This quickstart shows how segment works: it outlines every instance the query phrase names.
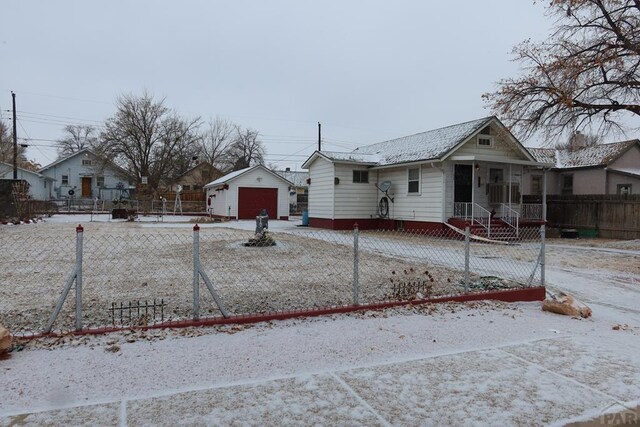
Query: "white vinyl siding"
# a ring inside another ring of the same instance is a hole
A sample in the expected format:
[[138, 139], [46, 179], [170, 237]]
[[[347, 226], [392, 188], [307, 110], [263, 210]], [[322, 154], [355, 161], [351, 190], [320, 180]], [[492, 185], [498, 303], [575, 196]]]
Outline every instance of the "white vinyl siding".
[[[505, 159], [524, 160], [525, 158], [516, 146], [505, 138], [505, 137], [497, 135], [491, 135], [491, 146], [484, 146], [478, 145], [477, 135], [473, 137], [455, 152], [454, 156], [481, 156], [485, 157], [489, 156], [498, 159]], [[480, 137], [488, 137], [485, 135], [480, 135]]]
[[[383, 169], [379, 170], [379, 182], [387, 181], [391, 181], [392, 185], [389, 194], [394, 198], [394, 202], [390, 204], [389, 218], [393, 219], [397, 219], [417, 221], [438, 222], [442, 222], [443, 178], [443, 173], [439, 167], [432, 167], [429, 165], [422, 165], [420, 168], [420, 195], [408, 193], [407, 178], [408, 175], [406, 167], [390, 169]], [[382, 197], [382, 193], [378, 192], [378, 198]]]
[[[309, 167], [310, 181], [308, 199], [308, 212], [310, 218], [314, 218], [333, 219], [334, 211], [334, 165], [330, 162], [322, 158], [317, 158]], [[349, 181], [353, 178], [349, 175]]]
[[334, 186], [334, 196], [335, 204], [334, 219], [346, 219], [371, 218], [376, 216], [377, 212], [377, 200], [376, 193], [378, 192], [373, 179], [375, 175], [368, 171], [368, 183], [353, 183], [353, 171], [357, 169], [367, 173], [367, 168], [364, 166], [356, 166], [345, 164], [335, 164], [335, 175], [339, 180], [339, 184]]

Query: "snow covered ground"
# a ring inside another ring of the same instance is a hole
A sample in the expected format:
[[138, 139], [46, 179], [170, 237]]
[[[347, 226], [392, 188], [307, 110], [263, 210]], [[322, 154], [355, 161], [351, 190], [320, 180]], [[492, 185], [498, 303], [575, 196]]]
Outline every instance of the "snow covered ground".
[[[540, 311], [540, 303], [497, 303], [449, 304], [264, 323], [256, 325], [123, 333], [94, 337], [69, 337], [33, 343], [0, 362], [4, 386], [0, 394], [0, 425], [473, 425], [562, 425], [580, 419], [596, 418], [605, 411], [614, 411], [640, 404], [640, 248], [637, 242], [602, 242], [598, 248], [580, 242], [557, 241], [550, 245], [547, 254], [547, 282], [584, 299], [595, 312], [591, 319], [574, 319]], [[292, 228], [297, 223], [274, 221], [271, 227]], [[87, 221], [77, 217], [53, 217], [49, 221]], [[225, 224], [254, 229], [249, 221]], [[140, 226], [163, 226], [149, 222]]]

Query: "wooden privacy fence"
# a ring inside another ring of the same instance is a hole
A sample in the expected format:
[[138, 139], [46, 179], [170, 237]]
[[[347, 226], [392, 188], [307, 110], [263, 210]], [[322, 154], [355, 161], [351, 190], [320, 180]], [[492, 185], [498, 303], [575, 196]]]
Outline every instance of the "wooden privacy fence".
[[[180, 193], [180, 197], [183, 202], [206, 202], [206, 193], [202, 190], [196, 190], [194, 191], [183, 191]], [[176, 192], [168, 191], [159, 191], [158, 194], [166, 198], [168, 202], [173, 202], [176, 197]]]
[[547, 200], [547, 219], [550, 226], [564, 228], [572, 228], [580, 230], [596, 230], [598, 237], [620, 239], [640, 239], [640, 195], [548, 195]]

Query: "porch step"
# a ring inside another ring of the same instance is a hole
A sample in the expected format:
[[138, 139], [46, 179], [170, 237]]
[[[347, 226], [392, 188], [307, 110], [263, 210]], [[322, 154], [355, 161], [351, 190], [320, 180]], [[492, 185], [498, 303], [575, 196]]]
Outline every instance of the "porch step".
[[[491, 219], [490, 235], [488, 235], [487, 229], [482, 225], [475, 223], [469, 226], [471, 234], [481, 237], [490, 238], [490, 239], [506, 241], [514, 241], [519, 239], [515, 230], [503, 221], [498, 218]], [[450, 218], [447, 222], [452, 225], [463, 230], [464, 230], [468, 223], [466, 220], [459, 218]]]

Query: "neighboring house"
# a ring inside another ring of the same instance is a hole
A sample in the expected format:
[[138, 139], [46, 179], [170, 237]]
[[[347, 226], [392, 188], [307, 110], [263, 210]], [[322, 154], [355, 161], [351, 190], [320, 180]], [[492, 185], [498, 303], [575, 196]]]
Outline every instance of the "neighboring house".
[[227, 217], [231, 219], [253, 219], [260, 213], [261, 209], [266, 209], [270, 218], [287, 220], [289, 216], [289, 192], [293, 184], [274, 172], [261, 165], [247, 168], [232, 172], [211, 182], [205, 186], [206, 191], [208, 212], [217, 217]]
[[[547, 174], [546, 181], [547, 194], [556, 195], [615, 194], [640, 194], [640, 143], [638, 139], [586, 147], [576, 147], [564, 149], [538, 148], [528, 148], [532, 155], [540, 162], [554, 165]], [[531, 195], [541, 195], [543, 187], [543, 175], [538, 171], [525, 170], [524, 179], [524, 193]]]
[[170, 191], [176, 192], [179, 184], [183, 191], [203, 191], [206, 184], [222, 176], [224, 174], [215, 167], [207, 163], [203, 162], [192, 168], [176, 179], [174, 183], [170, 187]]
[[126, 198], [129, 196], [129, 191], [134, 188], [133, 181], [128, 175], [126, 171], [108, 160], [103, 159], [89, 149], [83, 149], [42, 168], [38, 172], [56, 181], [53, 191], [53, 198], [67, 198], [71, 196], [78, 198], [97, 198], [105, 200], [112, 200], [120, 196], [123, 191]]
[[349, 152], [315, 151], [302, 166], [310, 172], [309, 196], [309, 226], [336, 229], [351, 229], [356, 222], [361, 228], [385, 228], [424, 229], [443, 228], [445, 222], [460, 224], [469, 221], [473, 224], [487, 224], [491, 222], [492, 211], [513, 226], [514, 218], [541, 220], [542, 207], [521, 206], [520, 192], [523, 168], [550, 166], [537, 161], [495, 116], [476, 120], [361, 147]]
[[292, 212], [299, 212], [303, 209], [307, 209], [308, 197], [308, 185], [309, 173], [305, 171], [291, 171], [289, 167], [283, 171], [279, 170], [275, 170], [276, 173], [292, 183], [294, 188], [289, 191], [289, 197], [290, 208]]
[[[17, 179], [26, 181], [29, 185], [29, 194], [32, 199], [37, 200], [48, 200], [52, 198], [54, 180], [37, 172], [21, 168], [17, 168]], [[0, 162], [0, 179], [13, 179], [13, 165], [4, 162]]]

